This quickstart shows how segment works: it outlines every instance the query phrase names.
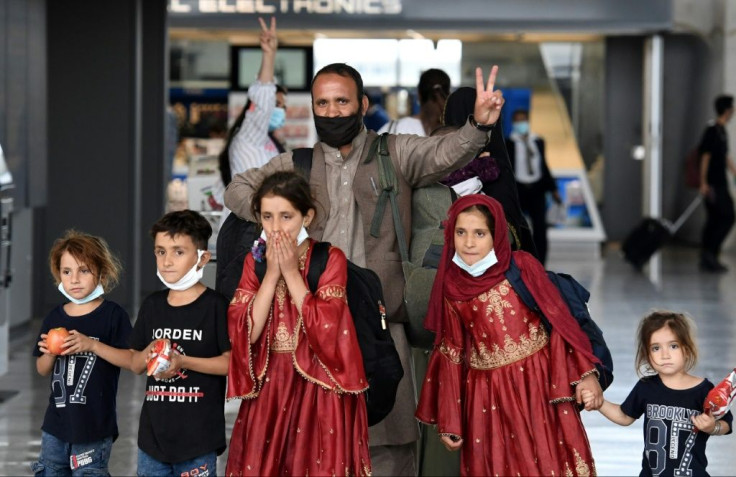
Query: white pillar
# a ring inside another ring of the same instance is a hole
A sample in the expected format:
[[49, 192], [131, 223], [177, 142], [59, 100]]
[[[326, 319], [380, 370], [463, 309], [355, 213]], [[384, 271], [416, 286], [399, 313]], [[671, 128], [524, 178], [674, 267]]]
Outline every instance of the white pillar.
[[[644, 216], [658, 218], [662, 217], [662, 122], [663, 100], [663, 73], [664, 41], [661, 35], [653, 35], [646, 40], [645, 44], [644, 67], [644, 106], [643, 135], [646, 154], [644, 162], [643, 191]], [[658, 285], [661, 280], [661, 262], [659, 253], [655, 253], [649, 263], [648, 272], [650, 281]]]

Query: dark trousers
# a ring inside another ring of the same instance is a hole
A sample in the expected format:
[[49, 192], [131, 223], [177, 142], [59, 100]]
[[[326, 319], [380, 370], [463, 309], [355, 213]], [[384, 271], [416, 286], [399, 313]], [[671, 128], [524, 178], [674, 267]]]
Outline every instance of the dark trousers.
[[705, 199], [706, 219], [702, 234], [702, 249], [704, 256], [709, 253], [712, 258], [717, 259], [723, 243], [735, 222], [734, 204], [727, 185], [721, 186], [711, 186], [711, 194]]
[[532, 234], [537, 253], [537, 257], [543, 265], [546, 260], [547, 250], [548, 246], [546, 214], [546, 191], [541, 187], [540, 183], [527, 184], [517, 183], [520, 205], [522, 212], [528, 215], [531, 222]]

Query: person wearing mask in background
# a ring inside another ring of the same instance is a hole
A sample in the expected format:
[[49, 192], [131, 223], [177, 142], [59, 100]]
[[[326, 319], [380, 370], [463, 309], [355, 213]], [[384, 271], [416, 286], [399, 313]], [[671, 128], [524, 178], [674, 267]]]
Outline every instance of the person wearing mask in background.
[[[368, 429], [373, 475], [416, 476], [415, 455], [418, 427], [413, 416], [416, 404], [411, 375], [410, 350], [404, 329], [407, 318], [403, 302], [404, 279], [396, 234], [390, 208], [386, 208], [377, 236], [370, 235], [371, 223], [380, 196], [376, 187], [379, 183], [378, 161], [368, 157], [377, 134], [364, 128], [363, 118], [368, 106], [360, 73], [343, 62], [324, 66], [314, 77], [311, 88], [315, 126], [320, 140], [314, 147], [309, 183], [315, 193], [316, 217], [310, 224], [309, 235], [316, 240], [329, 242], [344, 251], [348, 259], [359, 265], [374, 270], [380, 278], [383, 287], [388, 325], [404, 366], [404, 379], [400, 382], [394, 408], [384, 420]], [[389, 135], [388, 146], [399, 186], [398, 203], [404, 230], [410, 230], [412, 188], [429, 185], [468, 163], [489, 140], [493, 126], [499, 118], [504, 99], [501, 92], [493, 90], [498, 68], [494, 66], [485, 86], [481, 68], [476, 69], [477, 97], [473, 111], [461, 128], [443, 136], [433, 137], [420, 137], [413, 135]], [[294, 170], [292, 154], [288, 152], [275, 157], [260, 169], [251, 169], [234, 177], [225, 194], [225, 204], [238, 216], [253, 221], [251, 202], [257, 188], [265, 177], [277, 170]]]
[[736, 174], [736, 168], [728, 150], [728, 136], [725, 126], [730, 120], [734, 111], [734, 97], [729, 95], [720, 95], [714, 102], [717, 118], [704, 132], [699, 146], [701, 183], [700, 192], [705, 199], [706, 215], [706, 220], [702, 233], [700, 267], [702, 271], [720, 273], [729, 270], [718, 259], [721, 247], [734, 223], [734, 204], [729, 190], [726, 169], [730, 170], [732, 174]]
[[[228, 132], [225, 146], [219, 156], [219, 164], [222, 186], [215, 188], [217, 202], [223, 203], [222, 194], [234, 175], [263, 165], [276, 155], [285, 151], [283, 144], [272, 133], [284, 126], [286, 115], [286, 89], [274, 83], [275, 58], [278, 47], [275, 18], [271, 19], [270, 28], [263, 19], [259, 18], [261, 27], [260, 44], [262, 51], [261, 65], [257, 79], [247, 90], [248, 101]], [[221, 226], [231, 211], [224, 207], [220, 222]]]
[[425, 71], [421, 74], [417, 89], [417, 93], [420, 105], [420, 110], [416, 115], [406, 117], [391, 121], [378, 130], [379, 134], [386, 132], [393, 134], [415, 134], [421, 136], [428, 136], [442, 124], [442, 115], [445, 103], [450, 91], [450, 78], [444, 70], [432, 68]]
[[546, 194], [551, 193], [554, 201], [558, 204], [562, 202], [554, 179], [551, 174], [546, 161], [544, 140], [529, 130], [529, 114], [527, 110], [520, 109], [515, 111], [512, 116], [512, 132], [507, 141], [507, 148], [511, 163], [514, 169], [521, 209], [530, 219], [534, 243], [537, 251], [537, 257], [541, 263], [545, 265], [548, 247], [546, 212], [547, 205]]

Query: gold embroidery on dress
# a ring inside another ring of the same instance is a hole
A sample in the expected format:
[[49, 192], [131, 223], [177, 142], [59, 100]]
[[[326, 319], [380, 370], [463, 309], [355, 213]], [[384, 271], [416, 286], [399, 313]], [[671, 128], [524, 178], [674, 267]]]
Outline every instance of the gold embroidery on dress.
[[448, 358], [452, 363], [457, 364], [461, 364], [462, 362], [461, 350], [451, 345], [448, 345], [443, 339], [438, 348], [440, 352]]
[[293, 344], [294, 350], [291, 354], [292, 360], [292, 364], [298, 373], [306, 380], [321, 387], [326, 390], [335, 392], [339, 394], [343, 393], [352, 394], [360, 394], [368, 389], [368, 385], [359, 390], [346, 390], [339, 384], [332, 374], [329, 369], [319, 358], [315, 353], [312, 359], [316, 361], [327, 375], [332, 384], [326, 383], [307, 373], [302, 369], [297, 360], [295, 351], [300, 343], [300, 338], [302, 335], [306, 336], [306, 328], [300, 315], [297, 319], [297, 323], [295, 331]]
[[492, 369], [508, 365], [525, 358], [537, 352], [547, 345], [548, 341], [548, 336], [545, 330], [534, 325], [529, 324], [529, 335], [523, 334], [519, 337], [519, 341], [515, 342], [508, 334], [505, 336], [503, 349], [496, 343], [492, 343], [492, 351], [488, 349], [484, 343], [479, 343], [477, 347], [472, 349], [470, 359], [470, 367], [474, 369]]
[[237, 288], [231, 300], [231, 304], [244, 304], [255, 294], [240, 288]]
[[481, 302], [489, 301], [486, 307], [486, 313], [489, 317], [489, 321], [493, 322], [493, 316], [497, 317], [503, 328], [506, 329], [504, 325], [504, 309], [513, 308], [513, 305], [508, 300], [504, 299], [510, 292], [510, 286], [507, 280], [503, 280], [498, 286], [493, 288], [488, 292], [478, 297]]
[[329, 285], [318, 289], [317, 294], [320, 299], [325, 300], [329, 298], [344, 299], [346, 298], [346, 294], [345, 287], [337, 285]]
[[290, 352], [294, 350], [294, 340], [287, 327], [283, 322], [279, 322], [277, 329], [275, 334], [273, 343], [271, 345], [271, 350], [274, 352], [284, 353], [285, 352]]
[[[266, 342], [264, 347], [269, 351], [271, 347], [271, 331], [273, 324], [273, 307], [270, 308], [268, 317], [262, 332], [265, 336]], [[263, 368], [257, 376], [256, 385], [259, 393], [264, 383], [264, 382], [268, 380], [267, 373], [270, 360], [270, 353], [266, 353], [265, 360], [265, 364]], [[251, 354], [249, 360], [253, 358], [253, 352], [254, 344], [250, 345]], [[250, 314], [252, 315], [253, 300], [250, 306], [251, 309]], [[249, 328], [249, 337], [253, 331]]]
[[277, 303], [280, 313], [282, 312], [287, 292], [287, 287], [285, 282], [283, 278], [279, 278], [276, 287], [275, 294], [277, 301]]
[[582, 458], [576, 449], [573, 449], [575, 457], [575, 465], [577, 476], [588, 477], [591, 475], [589, 466]]

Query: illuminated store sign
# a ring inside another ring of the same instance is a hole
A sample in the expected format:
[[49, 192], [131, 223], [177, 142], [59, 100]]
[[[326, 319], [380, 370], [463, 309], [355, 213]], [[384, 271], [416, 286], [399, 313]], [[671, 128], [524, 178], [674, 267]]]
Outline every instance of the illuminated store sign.
[[248, 16], [277, 16], [280, 29], [357, 30], [395, 29], [454, 30], [475, 30], [487, 32], [572, 31], [595, 32], [596, 34], [629, 32], [668, 31], [673, 28], [672, 0], [388, 0], [168, 0], [168, 21], [171, 28], [189, 28], [258, 29], [257, 23], [244, 22]]
[[321, 14], [389, 15], [396, 15], [402, 13], [402, 5], [401, 0], [169, 0], [169, 12], [180, 14], [225, 14], [229, 13], [252, 14], [285, 14], [290, 13]]

